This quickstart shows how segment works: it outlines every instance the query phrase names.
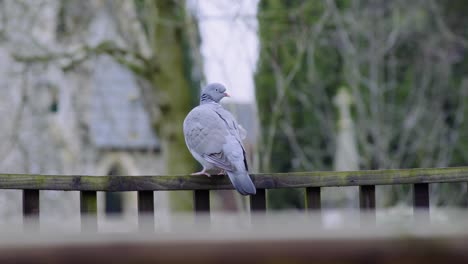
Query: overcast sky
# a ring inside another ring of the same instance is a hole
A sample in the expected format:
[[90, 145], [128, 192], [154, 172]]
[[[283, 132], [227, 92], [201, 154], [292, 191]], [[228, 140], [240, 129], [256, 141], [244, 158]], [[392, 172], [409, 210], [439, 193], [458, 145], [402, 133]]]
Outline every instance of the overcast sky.
[[202, 43], [201, 44], [201, 50], [204, 60], [204, 71], [208, 83], [213, 82], [219, 82], [225, 84], [233, 99], [238, 102], [253, 102], [255, 98], [253, 75], [258, 56], [259, 46], [259, 41], [257, 35], [257, 21], [256, 16], [258, 0], [193, 0], [194, 6], [199, 18]]

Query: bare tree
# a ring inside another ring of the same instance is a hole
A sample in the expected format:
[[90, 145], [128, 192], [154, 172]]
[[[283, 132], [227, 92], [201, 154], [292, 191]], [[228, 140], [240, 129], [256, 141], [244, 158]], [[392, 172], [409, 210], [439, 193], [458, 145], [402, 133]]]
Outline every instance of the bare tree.
[[[340, 2], [329, 0], [318, 3], [306, 2], [282, 2], [266, 1], [261, 3], [259, 15], [262, 43], [260, 67], [257, 77], [257, 92], [262, 122], [264, 133], [262, 169], [287, 170], [315, 170], [332, 168], [337, 114], [332, 101], [339, 87], [344, 86], [350, 90], [355, 103], [352, 112], [359, 151], [361, 169], [428, 167], [441, 167], [453, 164], [452, 156], [459, 142], [460, 129], [465, 120], [467, 89], [466, 76], [457, 73], [456, 66], [467, 59], [463, 54], [467, 47], [466, 40], [446, 23], [447, 18], [441, 14], [445, 5], [435, 1], [357, 1]], [[408, 198], [406, 190], [396, 190], [401, 193]]]

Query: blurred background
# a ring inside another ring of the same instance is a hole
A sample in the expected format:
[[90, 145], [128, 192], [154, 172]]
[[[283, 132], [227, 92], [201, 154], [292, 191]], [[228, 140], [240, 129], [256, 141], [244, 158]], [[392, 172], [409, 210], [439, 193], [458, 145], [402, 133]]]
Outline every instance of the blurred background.
[[[222, 82], [233, 98], [222, 102], [249, 132], [245, 143], [252, 172], [279, 172], [463, 166], [468, 163], [468, 18], [468, 2], [461, 0], [372, 1], [342, 0], [312, 1], [258, 0], [0, 0], [0, 173], [11, 173], [109, 175], [155, 175], [188, 174], [200, 168], [187, 150], [182, 133], [182, 122], [188, 112], [197, 105], [200, 88], [211, 82]], [[79, 221], [79, 193], [41, 191], [41, 217]], [[108, 215], [117, 214], [136, 221], [136, 193], [100, 193], [98, 199], [100, 222]], [[467, 183], [431, 185], [431, 206], [467, 207]], [[411, 187], [377, 186], [377, 207], [411, 213]], [[189, 210], [192, 206], [190, 192], [160, 192], [155, 195], [156, 213], [163, 223], [168, 212]], [[358, 187], [325, 188], [322, 201], [325, 208], [358, 208]], [[268, 192], [268, 207], [272, 209], [299, 209], [305, 206], [300, 190], [275, 190]], [[1, 190], [0, 195], [0, 222], [15, 222], [21, 218], [21, 192]], [[212, 205], [219, 211], [246, 211], [245, 200], [232, 191], [218, 191], [212, 197]]]

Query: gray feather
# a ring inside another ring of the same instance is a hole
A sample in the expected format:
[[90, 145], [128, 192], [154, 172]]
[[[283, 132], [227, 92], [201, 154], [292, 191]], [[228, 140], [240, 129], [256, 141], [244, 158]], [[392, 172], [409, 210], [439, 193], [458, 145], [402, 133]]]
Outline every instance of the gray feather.
[[[224, 92], [226, 88], [222, 89], [218, 86], [208, 86], [201, 97], [201, 105], [197, 106], [189, 113], [184, 121], [183, 129], [186, 142], [188, 148], [192, 154], [206, 169], [219, 168], [226, 171], [234, 187], [243, 195], [251, 195], [256, 193], [255, 187], [248, 173], [247, 160], [246, 162], [245, 150], [242, 144], [242, 138], [245, 137], [245, 131], [236, 121], [232, 114], [217, 103], [219, 97], [215, 92]], [[210, 102], [210, 98], [217, 99]]]
[[246, 171], [244, 172], [231, 172], [227, 171], [227, 173], [233, 185], [237, 191], [243, 195], [255, 195], [256, 193], [256, 189], [249, 175]]

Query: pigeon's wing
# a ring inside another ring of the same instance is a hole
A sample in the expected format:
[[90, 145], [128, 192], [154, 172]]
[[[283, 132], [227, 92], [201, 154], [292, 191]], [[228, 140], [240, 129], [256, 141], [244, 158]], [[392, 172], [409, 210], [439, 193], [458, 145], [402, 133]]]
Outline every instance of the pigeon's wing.
[[214, 108], [214, 110], [222, 120], [226, 126], [226, 127], [231, 135], [235, 136], [238, 141], [242, 143], [242, 140], [246, 138], [247, 133], [245, 129], [240, 125], [237, 122], [233, 115], [228, 111], [221, 106], [217, 106], [219, 107]]
[[240, 137], [242, 140], [246, 139], [247, 133], [247, 132], [239, 123], [238, 125], [239, 133]]
[[203, 155], [203, 158], [208, 161], [212, 163], [216, 166], [222, 169], [230, 171], [236, 170], [235, 169], [233, 165], [226, 155], [225, 155], [223, 151], [222, 151], [218, 153], [213, 153], [205, 155]]
[[238, 155], [229, 155], [230, 157], [229, 159], [233, 161], [233, 159], [237, 160], [238, 159], [242, 160], [246, 170], [248, 170], [247, 160], [245, 155], [246, 151], [241, 141], [246, 138], [246, 131], [243, 127], [239, 125], [233, 115], [228, 111], [220, 105], [213, 109], [223, 122], [228, 132], [231, 136], [229, 141], [225, 149], [232, 154], [236, 153]]
[[225, 170], [234, 170], [235, 168], [223, 151], [223, 147], [226, 143], [227, 137], [230, 134], [222, 120], [214, 111], [204, 106], [200, 106], [193, 109], [189, 114], [184, 122], [184, 134], [187, 145], [191, 152], [195, 152], [209, 162], [216, 166]]

